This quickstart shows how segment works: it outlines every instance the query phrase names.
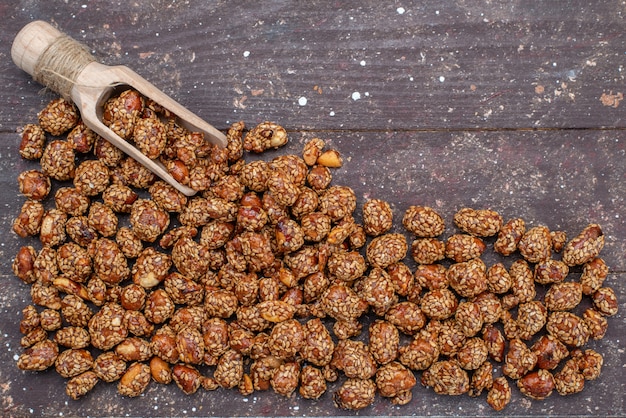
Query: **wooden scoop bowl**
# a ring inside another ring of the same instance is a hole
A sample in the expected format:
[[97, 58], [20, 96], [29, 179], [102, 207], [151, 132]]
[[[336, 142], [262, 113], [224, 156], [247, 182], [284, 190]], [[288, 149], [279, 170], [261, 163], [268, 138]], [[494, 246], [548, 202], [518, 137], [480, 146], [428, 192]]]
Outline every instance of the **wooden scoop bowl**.
[[196, 191], [176, 181], [159, 161], [150, 159], [131, 144], [116, 134], [102, 122], [103, 105], [115, 92], [119, 92], [121, 86], [134, 89], [146, 97], [151, 99], [177, 116], [181, 125], [190, 131], [203, 133], [206, 139], [222, 148], [228, 144], [224, 134], [182, 106], [139, 75], [125, 66], [109, 66], [98, 63], [85, 46], [62, 33], [46, 22], [34, 21], [25, 26], [16, 36], [11, 48], [11, 56], [16, 65], [34, 77], [38, 81], [75, 103], [85, 124], [95, 132], [149, 169], [155, 174], [189, 197], [194, 195]]

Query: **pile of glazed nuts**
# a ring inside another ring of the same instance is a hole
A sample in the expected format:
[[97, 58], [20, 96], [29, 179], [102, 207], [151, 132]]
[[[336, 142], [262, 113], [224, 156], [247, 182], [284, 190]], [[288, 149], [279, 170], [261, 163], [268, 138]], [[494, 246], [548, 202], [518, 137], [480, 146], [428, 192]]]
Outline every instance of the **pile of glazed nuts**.
[[[614, 291], [603, 284], [609, 269], [599, 254], [605, 242], [600, 225], [590, 224], [568, 242], [565, 233], [541, 225], [528, 227], [520, 217], [506, 221], [494, 210], [462, 208], [454, 216], [455, 231], [444, 240], [445, 220], [429, 206], [408, 206], [402, 217], [404, 233], [393, 232], [393, 210], [387, 202], [373, 198], [362, 203], [361, 223], [357, 221], [357, 197], [351, 188], [332, 184], [331, 168], [342, 166], [341, 156], [317, 137], [306, 142], [301, 156], [281, 155], [269, 160], [244, 161], [244, 151], [256, 153], [287, 144], [287, 131], [267, 121], [246, 132], [243, 122], [234, 123], [228, 132], [228, 147], [221, 149], [209, 144], [200, 134], [186, 131], [168, 111], [130, 89], [106, 103], [103, 120], [111, 129], [166, 166], [177, 180], [199, 191], [189, 199], [91, 131], [81, 121], [73, 104], [61, 99], [53, 100], [39, 115], [39, 123], [24, 126], [20, 151], [22, 158], [39, 161], [40, 167], [19, 174], [19, 191], [27, 198], [12, 228], [32, 244], [21, 247], [13, 263], [14, 274], [29, 285], [33, 303], [24, 309], [20, 327], [24, 351], [16, 362], [20, 369], [39, 372], [52, 367], [67, 380], [66, 392], [73, 400], [87, 394], [99, 381], [116, 382], [119, 393], [132, 397], [142, 394], [151, 381], [178, 386], [185, 393], [234, 387], [243, 395], [271, 389], [280, 395], [317, 399], [327, 390], [327, 383], [339, 380], [332, 399], [339, 408], [360, 409], [373, 404], [376, 393], [398, 405], [409, 404], [417, 379], [438, 394], [482, 396], [498, 411], [511, 401], [511, 381], [529, 398], [544, 399], [555, 390], [562, 396], [582, 391], [586, 380], [598, 378], [604, 361], [600, 353], [585, 347], [589, 339], [602, 339], [618, 305]], [[481, 258], [489, 246], [504, 259], [488, 267]]]

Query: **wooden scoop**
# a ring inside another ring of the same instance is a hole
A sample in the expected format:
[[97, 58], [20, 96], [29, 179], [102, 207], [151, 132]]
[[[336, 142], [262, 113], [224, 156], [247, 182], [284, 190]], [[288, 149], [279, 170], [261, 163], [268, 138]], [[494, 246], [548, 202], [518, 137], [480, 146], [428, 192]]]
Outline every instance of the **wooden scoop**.
[[192, 132], [201, 132], [212, 143], [224, 148], [228, 143], [224, 134], [192, 113], [133, 71], [124, 66], [109, 66], [98, 63], [85, 46], [62, 33], [44, 21], [33, 21], [24, 27], [16, 36], [11, 48], [11, 56], [16, 65], [34, 77], [38, 81], [75, 103], [81, 113], [82, 119], [87, 126], [187, 196], [193, 196], [196, 191], [176, 181], [159, 161], [151, 160], [130, 143], [119, 136], [102, 123], [103, 104], [123, 87], [132, 88], [176, 115], [181, 125]]

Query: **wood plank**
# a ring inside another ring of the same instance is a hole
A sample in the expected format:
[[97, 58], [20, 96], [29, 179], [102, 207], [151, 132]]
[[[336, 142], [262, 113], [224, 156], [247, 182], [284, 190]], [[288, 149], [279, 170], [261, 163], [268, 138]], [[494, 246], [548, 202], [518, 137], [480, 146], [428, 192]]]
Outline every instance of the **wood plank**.
[[[235, 391], [200, 392], [188, 398], [175, 387], [152, 384], [141, 398], [130, 399], [117, 395], [115, 384], [99, 383], [87, 397], [74, 403], [64, 393], [65, 381], [53, 371], [34, 374], [19, 371], [14, 365], [20, 349], [19, 321], [22, 308], [31, 302], [28, 287], [11, 274], [12, 259], [22, 244], [40, 245], [36, 239], [20, 240], [10, 229], [22, 203], [15, 183], [18, 173], [37, 165], [19, 158], [17, 129], [30, 122], [53, 95], [45, 93], [10, 61], [9, 48], [16, 31], [35, 18], [53, 22], [70, 35], [86, 43], [104, 63], [128, 65], [221, 130], [242, 119], [251, 127], [262, 120], [274, 120], [288, 128], [291, 140], [287, 147], [251, 159], [300, 152], [305, 141], [318, 135], [345, 157], [344, 167], [333, 171], [334, 183], [353, 187], [359, 199], [358, 211], [367, 198], [382, 198], [393, 206], [397, 232], [400, 217], [409, 204], [433, 205], [445, 218], [452, 234], [452, 216], [461, 206], [491, 207], [507, 218], [521, 216], [531, 225], [543, 224], [573, 236], [591, 221], [601, 223], [607, 240], [602, 255], [611, 270], [606, 282], [619, 297], [619, 313], [610, 319], [606, 338], [588, 345], [604, 354], [604, 371], [598, 380], [587, 382], [584, 392], [564, 398], [555, 393], [545, 401], [530, 401], [513, 388], [513, 401], [503, 413], [513, 416], [543, 415], [624, 416], [624, 336], [626, 332], [626, 220], [623, 214], [626, 196], [626, 122], [619, 94], [623, 94], [626, 41], [622, 3], [608, 0], [552, 2], [462, 0], [426, 2], [418, 5], [364, 0], [356, 4], [346, 0], [295, 2], [279, 0], [260, 5], [254, 1], [100, 2], [15, 2], [0, 0], [1, 43], [0, 100], [0, 217], [0, 282], [0, 312], [6, 320], [0, 324], [0, 415], [133, 416], [227, 415], [232, 416], [331, 416], [343, 413], [332, 406], [332, 394], [341, 382], [334, 383], [319, 401], [280, 397], [270, 391], [244, 398]], [[486, 403], [484, 394], [479, 398], [438, 396], [418, 383], [410, 406], [396, 407], [381, 398], [359, 415], [380, 416], [411, 415], [498, 415]], [[484, 258], [489, 265], [499, 259], [487, 253]], [[570, 278], [577, 279], [581, 269], [574, 268]]]
[[[453, 129], [626, 127], [622, 111], [601, 103], [601, 95], [623, 93], [626, 38], [624, 34], [621, 4], [611, 1], [540, 5], [524, 2], [499, 2], [488, 6], [478, 0], [408, 6], [401, 15], [397, 5], [387, 5], [371, 0], [354, 9], [349, 2], [311, 2], [295, 7], [289, 1], [277, 1], [262, 9], [249, 2], [218, 2], [208, 7], [202, 2], [173, 3], [164, 9], [143, 7], [140, 3], [117, 6], [94, 4], [78, 10], [73, 4], [42, 3], [22, 11], [19, 5], [4, 5], [5, 14], [12, 16], [1, 35], [3, 45], [9, 45], [15, 32], [34, 17], [55, 21], [62, 29], [89, 45], [105, 63], [128, 65], [223, 130], [234, 120], [277, 120], [293, 129], [424, 130]], [[0, 100], [13, 108], [3, 109], [5, 129], [14, 129], [24, 111], [37, 102], [38, 87], [32, 86], [26, 75], [10, 65], [6, 49], [2, 51], [4, 83], [13, 87], [0, 91]], [[301, 97], [308, 99], [305, 106], [298, 105]]]
[[[447, 236], [454, 232], [451, 217], [462, 206], [489, 207], [500, 211], [505, 218], [521, 216], [531, 225], [544, 224], [550, 228], [566, 231], [571, 238], [589, 222], [598, 222], [603, 226], [607, 242], [602, 255], [612, 271], [606, 282], [619, 296], [626, 293], [625, 245], [626, 225], [621, 213], [626, 195], [623, 166], [626, 138], [600, 131], [582, 135], [577, 131], [549, 132], [418, 133], [406, 132], [383, 134], [375, 132], [352, 132], [330, 137], [327, 132], [292, 133], [289, 146], [252, 158], [270, 159], [277, 155], [301, 152], [304, 140], [318, 135], [343, 154], [346, 164], [334, 172], [334, 183], [353, 187], [358, 197], [357, 218], [365, 198], [380, 198], [389, 201], [394, 210], [397, 231], [402, 231], [398, 221], [409, 204], [424, 204], [436, 208], [448, 222]], [[200, 392], [188, 398], [174, 387], [151, 384], [144, 396], [132, 400], [118, 395], [114, 384], [99, 383], [91, 394], [77, 402], [68, 401], [64, 393], [64, 381], [53, 371], [33, 375], [14, 368], [15, 356], [20, 353], [18, 324], [21, 310], [29, 301], [28, 287], [6, 272], [0, 278], [3, 282], [2, 314], [11, 321], [5, 321], [0, 329], [5, 350], [0, 351], [0, 364], [7, 365], [0, 373], [6, 410], [18, 416], [27, 413], [77, 415], [150, 415], [157, 416], [186, 415], [335, 415], [339, 412], [332, 404], [332, 393], [340, 383], [331, 384], [328, 392], [318, 401], [306, 401], [299, 398], [286, 399], [268, 391], [244, 398], [235, 391]], [[548, 410], [553, 415], [602, 415], [623, 413], [623, 352], [621, 340], [626, 330], [624, 298], [620, 296], [620, 312], [609, 320], [609, 331], [602, 341], [589, 343], [588, 347], [596, 349], [604, 355], [605, 365], [600, 379], [587, 383], [583, 393], [565, 398], [554, 393], [548, 400], [532, 402], [513, 388], [513, 401], [506, 410], [507, 415], [543, 415]], [[37, 247], [36, 240], [19, 240], [10, 230], [10, 225], [23, 200], [17, 193], [14, 176], [19, 171], [35, 167], [35, 163], [19, 160], [15, 151], [18, 142], [15, 134], [0, 134], [0, 172], [13, 174], [0, 176], [0, 204], [4, 209], [0, 223], [5, 240], [0, 248], [2, 271], [9, 272], [12, 258], [20, 246], [31, 241]], [[467, 414], [496, 415], [485, 403], [484, 395], [480, 398], [438, 396], [417, 384], [411, 405], [398, 409], [382, 398], [363, 411], [364, 415], [430, 415]], [[499, 260], [491, 254], [483, 257], [488, 265]], [[579, 276], [581, 269], [573, 269], [572, 280]]]

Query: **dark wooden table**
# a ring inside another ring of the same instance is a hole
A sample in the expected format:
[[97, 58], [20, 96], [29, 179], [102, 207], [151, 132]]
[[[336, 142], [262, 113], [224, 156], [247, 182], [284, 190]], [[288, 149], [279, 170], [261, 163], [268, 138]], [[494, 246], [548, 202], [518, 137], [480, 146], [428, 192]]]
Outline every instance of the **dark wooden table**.
[[[64, 394], [64, 380], [53, 371], [35, 374], [19, 371], [14, 362], [21, 351], [18, 325], [23, 307], [31, 302], [27, 287], [11, 274], [11, 262], [18, 248], [30, 241], [17, 238], [10, 228], [23, 200], [17, 189], [17, 173], [35, 165], [18, 157], [19, 128], [36, 120], [36, 114], [54, 95], [46, 92], [10, 61], [10, 44], [18, 30], [33, 19], [47, 20], [91, 47], [102, 63], [127, 65], [223, 131], [234, 121], [243, 120], [250, 127], [264, 120], [273, 120], [289, 129], [290, 145], [263, 157], [268, 159], [280, 153], [300, 153], [304, 142], [318, 135], [343, 154], [346, 164], [334, 172], [334, 183], [353, 187], [361, 205], [366, 198], [383, 198], [392, 204], [397, 224], [409, 204], [434, 206], [450, 223], [454, 212], [464, 206], [494, 208], [506, 218], [523, 217], [529, 225], [543, 225], [575, 235], [590, 222], [601, 223], [607, 239], [602, 255], [611, 269], [606, 284], [614, 288], [620, 300], [620, 312], [609, 320], [609, 330], [604, 340], [588, 344], [604, 354], [604, 372], [581, 393], [565, 398], [555, 393], [545, 401], [531, 401], [513, 387], [513, 398], [504, 415], [625, 415], [626, 263], [626, 102], [621, 101], [626, 89], [626, 7], [622, 1], [486, 1], [475, 0], [418, 2], [342, 1], [271, 2], [241, 1], [154, 1], [17, 2], [0, 0], [0, 188], [1, 226], [0, 347], [0, 416], [47, 415], [53, 416], [353, 415], [332, 406], [332, 389], [317, 401], [307, 401], [297, 396], [287, 399], [267, 391], [244, 398], [235, 391], [220, 390], [185, 396], [175, 387], [151, 384], [143, 397], [130, 399], [117, 395], [115, 385], [101, 383], [81, 401], [72, 401]], [[442, 397], [417, 384], [411, 404], [399, 408], [380, 398], [360, 415], [496, 415], [482, 398]]]

